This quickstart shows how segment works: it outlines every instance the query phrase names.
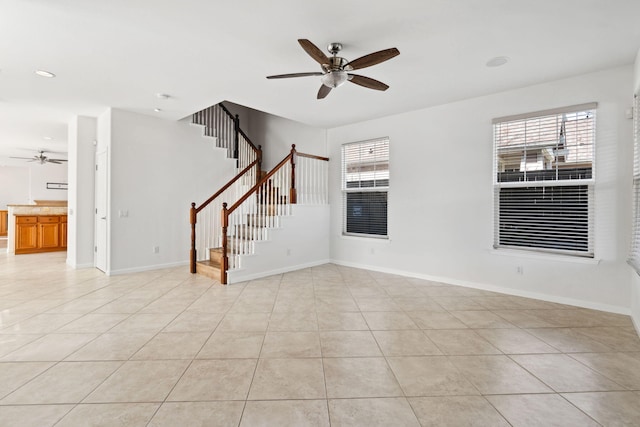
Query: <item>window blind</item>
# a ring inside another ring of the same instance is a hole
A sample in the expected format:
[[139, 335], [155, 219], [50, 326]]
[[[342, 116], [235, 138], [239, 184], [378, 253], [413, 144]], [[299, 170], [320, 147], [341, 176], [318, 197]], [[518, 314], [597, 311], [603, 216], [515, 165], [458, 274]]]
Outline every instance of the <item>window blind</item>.
[[342, 148], [342, 182], [344, 214], [343, 223], [343, 234], [361, 235], [375, 237], [388, 237], [387, 217], [389, 178], [389, 138], [384, 138], [345, 144]]
[[523, 249], [554, 252], [593, 257], [592, 227], [593, 221], [593, 199], [596, 103], [501, 118], [494, 121], [494, 247]]
[[633, 212], [632, 237], [630, 253], [628, 261], [631, 266], [640, 274], [640, 97], [637, 93], [634, 97], [633, 118], [634, 157], [633, 176]]

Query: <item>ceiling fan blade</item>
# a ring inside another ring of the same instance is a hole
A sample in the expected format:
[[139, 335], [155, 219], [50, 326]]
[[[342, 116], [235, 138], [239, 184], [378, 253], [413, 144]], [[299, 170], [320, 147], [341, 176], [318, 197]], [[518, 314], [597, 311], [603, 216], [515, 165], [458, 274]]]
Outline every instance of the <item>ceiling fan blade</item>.
[[63, 162], [67, 162], [69, 160], [65, 159], [47, 159], [47, 161]]
[[400, 54], [399, 50], [396, 48], [391, 48], [369, 54], [354, 60], [345, 65], [345, 69], [352, 68], [350, 69], [355, 70], [365, 68], [370, 66], [375, 65], [388, 60]]
[[25, 157], [14, 157], [10, 156], [9, 158], [18, 159], [33, 160], [35, 159], [32, 157], [27, 158]]
[[56, 164], [61, 164], [63, 163], [54, 159], [48, 159], [50, 160], [46, 160], [46, 162]]
[[268, 76], [265, 78], [270, 79], [292, 78], [295, 77], [316, 76], [320, 76], [324, 74], [321, 72], [305, 72], [303, 73], [297, 73], [285, 74]]
[[377, 80], [367, 77], [353, 74], [349, 74], [349, 81], [358, 85], [371, 89], [383, 91], [388, 90], [389, 86]]
[[329, 93], [332, 89], [332, 88], [322, 84], [319, 90], [317, 95], [317, 99], [324, 99]]
[[310, 41], [306, 39], [297, 39], [302, 48], [317, 62], [321, 65], [329, 64], [329, 58], [315, 45]]

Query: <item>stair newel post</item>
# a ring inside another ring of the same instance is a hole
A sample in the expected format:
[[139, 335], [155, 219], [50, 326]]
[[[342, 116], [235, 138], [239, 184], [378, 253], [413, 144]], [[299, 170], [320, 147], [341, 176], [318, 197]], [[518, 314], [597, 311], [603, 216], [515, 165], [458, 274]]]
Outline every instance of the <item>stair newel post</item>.
[[192, 202], [190, 212], [191, 236], [190, 264], [190, 272], [194, 275], [196, 272], [196, 264], [197, 260], [196, 255], [196, 220], [197, 214], [195, 206], [195, 203]]
[[291, 163], [291, 177], [290, 200], [290, 204], [297, 204], [297, 198], [295, 178], [295, 155], [296, 153], [295, 144], [292, 144], [290, 161]]
[[220, 277], [221, 279], [221, 283], [226, 285], [227, 283], [228, 257], [227, 253], [228, 241], [227, 237], [228, 221], [228, 217], [227, 204], [225, 201], [222, 205], [221, 221], [222, 231], [222, 254], [221, 273]]
[[262, 162], [263, 153], [262, 150], [262, 146], [258, 144], [258, 150], [256, 154], [258, 163], [257, 164], [257, 169], [256, 184], [261, 180]]
[[236, 160], [236, 166], [238, 169], [240, 160], [239, 157], [239, 143], [240, 121], [239, 116], [237, 113], [234, 118], [234, 141], [233, 156]]

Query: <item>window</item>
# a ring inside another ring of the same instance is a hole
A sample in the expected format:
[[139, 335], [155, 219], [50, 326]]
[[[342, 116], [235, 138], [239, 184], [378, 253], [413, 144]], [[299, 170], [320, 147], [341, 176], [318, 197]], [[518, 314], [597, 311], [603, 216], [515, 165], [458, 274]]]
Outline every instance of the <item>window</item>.
[[633, 181], [633, 224], [631, 248], [628, 263], [634, 267], [636, 271], [640, 274], [640, 97], [637, 93], [634, 98], [634, 109], [633, 113], [634, 127], [634, 158]]
[[596, 103], [516, 116], [494, 119], [494, 248], [523, 249], [593, 257], [593, 223], [595, 128]]
[[383, 238], [388, 237], [387, 224], [387, 199], [389, 184], [389, 138], [382, 138], [367, 141], [345, 144], [342, 148], [342, 187], [344, 199], [344, 209], [343, 234]]

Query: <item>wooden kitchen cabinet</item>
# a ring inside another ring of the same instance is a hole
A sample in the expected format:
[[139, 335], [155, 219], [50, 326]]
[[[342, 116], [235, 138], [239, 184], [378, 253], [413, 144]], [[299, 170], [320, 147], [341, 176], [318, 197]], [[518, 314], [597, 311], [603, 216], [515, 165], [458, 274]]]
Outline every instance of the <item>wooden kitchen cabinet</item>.
[[60, 247], [59, 236], [59, 223], [46, 223], [42, 224], [39, 224], [38, 230], [39, 244], [40, 249], [54, 249]]
[[60, 217], [59, 239], [60, 244], [60, 248], [62, 248], [66, 249], [67, 247], [67, 217], [68, 216], [64, 215]]
[[49, 216], [16, 216], [16, 226], [15, 253], [18, 254], [66, 250], [66, 233], [67, 227], [66, 216], [58, 215], [53, 215]]
[[7, 236], [8, 232], [8, 211], [6, 210], [0, 210], [0, 236]]
[[25, 253], [37, 251], [38, 247], [38, 225], [36, 216], [16, 216], [16, 231], [15, 235], [16, 253]]

